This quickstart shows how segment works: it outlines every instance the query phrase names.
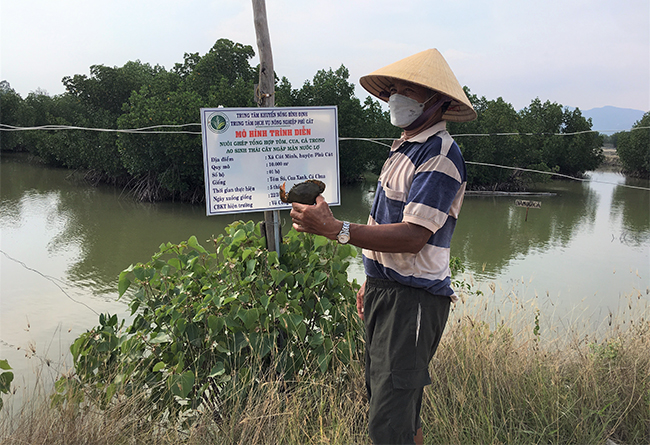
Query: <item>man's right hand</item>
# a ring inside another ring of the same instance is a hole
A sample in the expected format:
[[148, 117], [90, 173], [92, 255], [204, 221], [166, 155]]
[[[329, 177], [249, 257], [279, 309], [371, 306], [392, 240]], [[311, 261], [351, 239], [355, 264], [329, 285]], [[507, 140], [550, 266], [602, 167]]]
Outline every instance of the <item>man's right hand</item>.
[[359, 316], [361, 320], [364, 320], [364, 303], [365, 287], [366, 283], [364, 282], [361, 286], [357, 293], [356, 302], [357, 311]]

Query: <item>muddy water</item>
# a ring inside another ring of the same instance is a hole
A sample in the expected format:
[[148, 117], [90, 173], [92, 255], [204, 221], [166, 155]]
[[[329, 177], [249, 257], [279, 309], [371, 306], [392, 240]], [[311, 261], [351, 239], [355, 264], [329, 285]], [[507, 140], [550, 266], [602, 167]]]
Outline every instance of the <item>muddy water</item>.
[[[261, 213], [206, 217], [204, 207], [178, 203], [138, 204], [117, 190], [106, 187], [95, 188], [74, 179], [70, 172], [27, 163], [25, 158], [2, 155], [0, 179], [0, 358], [8, 358], [16, 373], [15, 385], [23, 397], [32, 397], [34, 387], [49, 387], [56, 376], [70, 365], [69, 345], [79, 334], [97, 324], [97, 313], [109, 312], [127, 316], [125, 302], [116, 301], [117, 275], [130, 264], [148, 260], [162, 242], [179, 242], [193, 235], [205, 242], [236, 219], [261, 220]], [[650, 191], [625, 186], [648, 187], [648, 181], [632, 181], [614, 172], [591, 172], [589, 182], [552, 182], [539, 187], [556, 195], [527, 198], [541, 202], [539, 209], [516, 207], [514, 197], [466, 197], [452, 245], [452, 255], [460, 257], [467, 268], [465, 278], [488, 297], [495, 299], [517, 298], [523, 301], [535, 300], [539, 307], [558, 316], [579, 314], [602, 321], [629, 296], [648, 301], [650, 289]], [[332, 209], [338, 218], [361, 223], [366, 222], [374, 190], [374, 183], [342, 187], [342, 205]], [[359, 258], [351, 266], [351, 279], [364, 280]], [[288, 213], [280, 213], [288, 231]]]

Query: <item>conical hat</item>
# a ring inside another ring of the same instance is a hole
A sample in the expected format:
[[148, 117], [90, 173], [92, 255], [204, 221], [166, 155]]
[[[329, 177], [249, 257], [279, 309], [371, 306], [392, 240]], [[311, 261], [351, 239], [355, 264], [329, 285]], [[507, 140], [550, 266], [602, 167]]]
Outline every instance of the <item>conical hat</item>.
[[387, 101], [389, 96], [389, 87], [398, 80], [408, 81], [441, 93], [451, 98], [452, 102], [442, 118], [448, 121], [466, 122], [475, 119], [477, 115], [465, 93], [446, 61], [437, 49], [429, 49], [403, 59], [379, 69], [370, 74], [360, 78], [360, 84], [371, 94], [382, 100]]

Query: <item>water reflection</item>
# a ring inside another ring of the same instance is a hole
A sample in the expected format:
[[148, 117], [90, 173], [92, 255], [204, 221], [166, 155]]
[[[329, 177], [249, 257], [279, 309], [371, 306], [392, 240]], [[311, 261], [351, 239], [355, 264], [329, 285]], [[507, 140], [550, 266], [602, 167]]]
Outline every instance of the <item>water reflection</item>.
[[[650, 212], [645, 212], [641, 210], [650, 206], [650, 193], [643, 193], [638, 190], [620, 186], [616, 186], [613, 192], [610, 216], [613, 225], [618, 225], [618, 219], [623, 230], [619, 236], [619, 240], [634, 246], [641, 246], [650, 242]], [[643, 186], [643, 181], [632, 179], [625, 179], [625, 185], [638, 186]]]
[[[650, 191], [622, 187], [624, 176], [609, 172], [593, 172], [589, 182], [574, 182], [560, 181], [542, 185], [543, 190], [555, 192], [557, 196], [532, 199], [542, 201], [542, 209], [529, 209], [527, 222], [525, 218], [526, 209], [514, 207], [514, 199], [468, 197], [459, 220], [457, 235], [452, 243], [452, 254], [459, 256], [470, 268], [470, 276], [478, 279], [477, 288], [488, 294], [496, 287], [504, 297], [515, 294], [519, 299], [532, 301], [556, 314], [568, 314], [576, 310], [585, 318], [601, 319], [616, 309], [621, 298], [627, 295], [647, 299], [650, 291]], [[649, 181], [634, 184], [647, 188]]]
[[[118, 273], [132, 263], [148, 260], [163, 242], [180, 242], [195, 234], [202, 243], [222, 232], [225, 226], [238, 219], [261, 221], [262, 213], [206, 217], [203, 207], [177, 203], [137, 203], [113, 188], [94, 188], [75, 181], [69, 172], [25, 163], [22, 158], [2, 158], [0, 220], [4, 236], [3, 247], [16, 237], [16, 248], [44, 243], [47, 256], [60, 258], [66, 265], [65, 278], [80, 286], [87, 286], [94, 294], [114, 298]], [[559, 181], [542, 184], [538, 188], [557, 195], [530, 198], [542, 202], [541, 209], [528, 209], [515, 206], [515, 198], [499, 196], [486, 197], [466, 196], [452, 244], [452, 255], [458, 256], [476, 277], [487, 280], [503, 279], [524, 269], [526, 278], [540, 273], [539, 268], [550, 268], [549, 263], [533, 261], [536, 256], [548, 255], [553, 264], [567, 260], [566, 251], [577, 248], [582, 256], [597, 257], [611, 247], [602, 244], [622, 244], [635, 248], [637, 252], [612, 251], [612, 260], [627, 260], [625, 267], [648, 268], [647, 257], [642, 254], [650, 242], [650, 192], [610, 184], [627, 180], [616, 173], [594, 173], [594, 182]], [[360, 223], [366, 223], [375, 189], [374, 182], [342, 187], [342, 205], [332, 208], [338, 218]], [[571, 263], [564, 266], [579, 274], [592, 275], [592, 271]], [[359, 257], [352, 268], [354, 278], [364, 279]], [[283, 232], [290, 230], [289, 211], [282, 211]], [[25, 258], [39, 264], [37, 249], [33, 247]]]
[[[95, 312], [127, 313], [124, 303], [115, 301], [118, 274], [131, 263], [148, 261], [161, 243], [183, 241], [194, 235], [207, 246], [207, 240], [223, 232], [224, 227], [238, 219], [260, 221], [262, 213], [206, 217], [204, 207], [177, 203], [138, 203], [111, 187], [94, 188], [75, 180], [69, 171], [29, 164], [21, 157], [3, 155], [0, 159], [0, 223], [2, 251], [25, 265], [1, 255], [0, 353], [13, 364], [22, 359], [29, 342], [34, 342], [40, 355], [42, 345], [52, 344], [56, 334], [60, 357], [69, 357], [68, 346], [75, 337], [98, 322]], [[539, 296], [545, 299], [541, 306], [548, 305], [567, 313], [577, 304], [589, 303], [599, 315], [606, 316], [618, 306], [620, 297], [631, 293], [647, 300], [650, 289], [650, 191], [621, 187], [622, 183], [648, 187], [648, 181], [630, 181], [615, 173], [592, 173], [593, 182], [586, 183], [562, 181], [543, 184], [538, 187], [557, 195], [532, 198], [542, 202], [541, 208], [528, 210], [515, 206], [513, 197], [466, 197], [452, 244], [452, 254], [461, 258], [480, 290], [490, 296], [492, 288], [504, 290], [495, 299], [515, 295], [522, 300]], [[338, 218], [360, 223], [367, 222], [376, 183], [341, 187], [342, 204], [331, 209]], [[359, 256], [350, 267], [351, 277], [363, 281], [363, 270]], [[283, 210], [281, 217], [284, 233], [290, 228], [289, 212]]]
[[515, 258], [525, 256], [534, 251], [545, 251], [551, 248], [563, 248], [574, 237], [576, 230], [582, 230], [594, 224], [599, 197], [593, 190], [580, 184], [549, 184], [546, 189], [558, 195], [535, 197], [529, 199], [542, 202], [541, 209], [528, 209], [515, 206], [515, 197], [499, 196], [484, 197], [474, 196], [466, 196], [452, 244], [452, 255], [459, 256], [469, 269], [476, 271], [486, 278], [493, 278], [502, 273], [505, 267]]

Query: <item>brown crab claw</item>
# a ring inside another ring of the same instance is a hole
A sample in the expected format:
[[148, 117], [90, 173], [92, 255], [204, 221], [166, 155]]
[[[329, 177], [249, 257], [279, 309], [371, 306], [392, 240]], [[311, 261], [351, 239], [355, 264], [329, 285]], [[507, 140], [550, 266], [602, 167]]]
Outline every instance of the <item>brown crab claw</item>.
[[285, 203], [288, 203], [288, 198], [287, 200], [286, 192], [285, 188], [286, 182], [282, 182], [284, 183], [280, 186], [280, 200]]

